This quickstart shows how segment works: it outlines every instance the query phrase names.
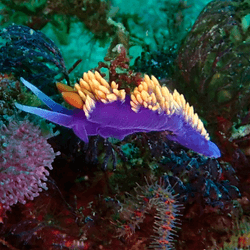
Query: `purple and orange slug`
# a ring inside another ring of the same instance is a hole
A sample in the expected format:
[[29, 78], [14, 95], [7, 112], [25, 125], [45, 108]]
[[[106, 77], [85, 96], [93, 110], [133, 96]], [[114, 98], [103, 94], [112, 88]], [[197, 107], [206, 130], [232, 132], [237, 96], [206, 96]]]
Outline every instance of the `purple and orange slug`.
[[21, 105], [16, 103], [16, 107], [23, 111], [34, 114], [57, 124], [73, 129], [74, 133], [81, 139], [87, 143], [89, 141], [87, 136], [99, 135], [105, 138], [112, 137], [123, 140], [125, 136], [138, 132], [165, 131], [169, 131], [167, 138], [176, 142], [196, 152], [209, 157], [213, 157], [217, 158], [221, 156], [220, 151], [216, 145], [210, 141], [209, 136], [202, 122], [198, 117], [193, 108], [189, 103], [185, 101], [184, 96], [179, 94], [176, 90], [171, 94], [166, 86], [162, 87], [154, 76], [150, 78], [146, 75], [138, 87], [136, 87], [130, 95], [126, 94], [124, 89], [118, 89], [118, 85], [114, 81], [110, 84], [97, 72], [93, 73], [89, 71], [88, 73], [84, 73], [79, 82], [75, 84], [75, 88], [70, 87], [61, 83], [56, 84], [66, 102], [75, 107], [73, 110], [69, 110], [54, 101], [30, 83], [21, 78], [22, 83], [27, 87], [53, 111]]

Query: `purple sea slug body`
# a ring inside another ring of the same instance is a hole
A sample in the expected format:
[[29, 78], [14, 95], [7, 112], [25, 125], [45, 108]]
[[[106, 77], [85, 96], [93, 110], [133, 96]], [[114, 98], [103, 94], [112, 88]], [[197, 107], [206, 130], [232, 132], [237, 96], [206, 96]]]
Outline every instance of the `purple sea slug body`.
[[110, 84], [97, 72], [93, 73], [89, 71], [88, 73], [84, 73], [83, 78], [76, 84], [74, 89], [58, 82], [57, 86], [63, 97], [67, 102], [77, 108], [73, 110], [69, 110], [55, 102], [30, 83], [21, 78], [21, 81], [40, 99], [53, 111], [21, 105], [16, 103], [16, 107], [24, 111], [37, 115], [57, 124], [73, 129], [74, 133], [83, 141], [88, 142], [88, 136], [99, 135], [105, 138], [110, 137], [114, 137], [121, 140], [126, 136], [138, 132], [163, 131], [169, 131], [167, 138], [177, 142], [186, 147], [206, 156], [217, 158], [221, 156], [220, 151], [215, 144], [211, 142], [202, 122], [194, 112], [193, 108], [185, 101], [184, 96], [179, 94], [176, 89], [172, 95], [165, 86], [162, 87], [154, 76], [150, 78], [146, 75], [141, 83], [130, 95], [126, 95], [125, 90], [119, 90], [117, 85], [114, 81]]

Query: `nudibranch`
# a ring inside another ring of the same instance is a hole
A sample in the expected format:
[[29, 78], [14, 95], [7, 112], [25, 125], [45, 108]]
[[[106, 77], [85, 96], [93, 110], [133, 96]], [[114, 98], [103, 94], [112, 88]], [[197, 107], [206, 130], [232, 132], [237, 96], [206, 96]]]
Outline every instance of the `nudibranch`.
[[60, 125], [73, 129], [74, 133], [83, 141], [88, 142], [88, 136], [99, 135], [105, 138], [112, 137], [122, 140], [126, 136], [137, 132], [168, 131], [167, 138], [176, 142], [194, 151], [209, 157], [213, 157], [217, 158], [221, 156], [220, 151], [216, 145], [210, 141], [209, 136], [202, 122], [194, 111], [193, 107], [186, 102], [183, 95], [178, 93], [176, 90], [171, 94], [166, 86], [162, 87], [154, 76], [150, 77], [146, 75], [138, 87], [136, 87], [130, 95], [126, 94], [124, 89], [119, 89], [115, 82], [108, 83], [98, 72], [93, 73], [89, 71], [88, 73], [84, 73], [82, 78], [73, 88], [61, 83], [57, 83], [57, 87], [66, 101], [76, 109], [69, 110], [54, 101], [33, 85], [22, 78], [21, 79], [24, 85], [28, 88], [52, 110], [47, 110], [39, 108], [21, 105], [16, 103], [16, 107], [23, 111], [34, 114]]

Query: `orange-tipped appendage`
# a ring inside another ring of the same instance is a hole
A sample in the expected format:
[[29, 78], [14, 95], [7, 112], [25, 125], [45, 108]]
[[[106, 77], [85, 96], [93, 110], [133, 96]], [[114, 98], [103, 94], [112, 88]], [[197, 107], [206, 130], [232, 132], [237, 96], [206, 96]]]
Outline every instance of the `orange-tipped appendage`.
[[81, 98], [77, 93], [69, 92], [62, 92], [62, 96], [66, 102], [72, 106], [73, 106], [79, 109], [83, 109], [83, 104], [84, 104]]
[[65, 92], [76, 92], [78, 91], [73, 88], [65, 84], [58, 82], [57, 81], [56, 86], [57, 88], [60, 93]]

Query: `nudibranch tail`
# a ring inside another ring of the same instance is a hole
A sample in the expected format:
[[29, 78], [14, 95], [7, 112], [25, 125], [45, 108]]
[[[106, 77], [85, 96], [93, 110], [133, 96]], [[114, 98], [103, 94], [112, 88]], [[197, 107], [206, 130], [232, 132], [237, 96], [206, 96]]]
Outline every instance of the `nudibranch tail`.
[[170, 131], [174, 134], [166, 137], [169, 139], [175, 141], [186, 147], [204, 155], [217, 158], [221, 156], [220, 151], [216, 145], [210, 141], [210, 138], [202, 122], [194, 111], [193, 107], [189, 105], [182, 94], [180, 94], [175, 89], [172, 95], [166, 86], [162, 87], [154, 76], [150, 77], [145, 75], [144, 79], [139, 86], [135, 88], [131, 95], [131, 99], [130, 104], [133, 111], [139, 114], [144, 109], [148, 109], [158, 113], [160, 115], [164, 114], [164, 116], [167, 122], [162, 129]]
[[175, 90], [172, 95], [166, 86], [161, 86], [158, 81], [154, 76], [150, 77], [146, 75], [140, 84], [132, 91], [131, 95], [126, 95], [125, 90], [118, 88], [118, 84], [114, 82], [109, 83], [97, 72], [93, 73], [89, 71], [88, 73], [84, 73], [79, 82], [75, 84], [74, 88], [68, 86], [61, 83], [56, 84], [66, 102], [77, 109], [69, 110], [56, 103], [34, 86], [23, 79], [21, 79], [23, 83], [35, 93], [52, 111], [29, 107], [17, 104], [18, 108], [24, 111], [38, 115], [46, 119], [61, 125], [72, 128], [75, 134], [87, 143], [89, 135], [100, 135], [105, 138], [110, 137], [114, 137], [121, 140], [127, 135], [138, 132], [163, 131], [169, 131], [167, 138], [195, 151], [210, 157], [220, 157], [220, 152], [217, 146], [209, 140], [209, 136], [202, 122], [192, 108], [182, 95]]
[[209, 141], [209, 135], [205, 129], [203, 123], [198, 117], [197, 113], [194, 113], [194, 110], [185, 99], [183, 95], [180, 95], [175, 89], [173, 95], [171, 94], [166, 86], [161, 86], [156, 78], [153, 75], [150, 80], [149, 76], [145, 75], [144, 80], [138, 87], [136, 87], [131, 95], [131, 107], [135, 112], [139, 111], [141, 107], [147, 108], [153, 111], [157, 111], [160, 115], [163, 112], [169, 116], [176, 114], [180, 115], [184, 117], [187, 123], [188, 123], [197, 131]]

